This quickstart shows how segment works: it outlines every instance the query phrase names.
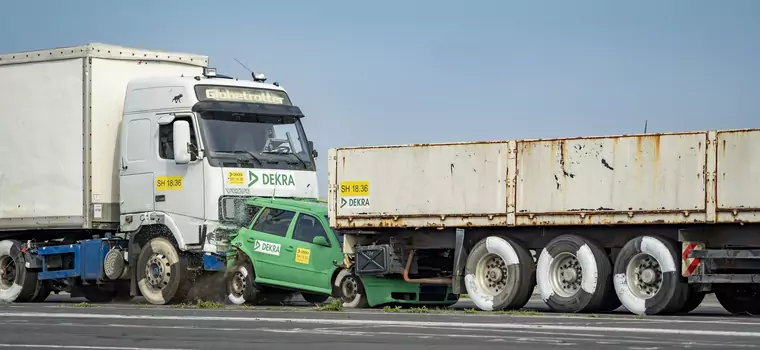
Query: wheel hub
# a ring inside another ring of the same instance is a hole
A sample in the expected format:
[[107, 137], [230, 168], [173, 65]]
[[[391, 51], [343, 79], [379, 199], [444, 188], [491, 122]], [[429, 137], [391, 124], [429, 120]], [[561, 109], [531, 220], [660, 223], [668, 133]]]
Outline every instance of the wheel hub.
[[348, 301], [352, 300], [356, 297], [358, 286], [356, 282], [353, 277], [346, 277], [343, 281], [341, 289], [344, 299]]
[[488, 271], [488, 279], [495, 281], [499, 281], [502, 279], [503, 275], [501, 270], [496, 268], [493, 268]]
[[0, 259], [0, 288], [6, 289], [10, 287], [14, 284], [16, 275], [16, 267], [15, 262], [10, 256], [5, 256]]
[[554, 257], [549, 267], [549, 281], [553, 292], [558, 295], [564, 297], [570, 297], [574, 295], [580, 290], [583, 278], [583, 269], [578, 259], [574, 254], [567, 252], [563, 252]]
[[508, 273], [506, 265], [502, 258], [494, 254], [489, 254], [482, 258], [479, 262], [476, 268], [476, 279], [478, 283], [488, 294], [493, 295], [498, 294], [506, 288]]
[[644, 299], [648, 299], [656, 295], [659, 291], [662, 285], [663, 279], [663, 275], [660, 264], [655, 258], [648, 254], [644, 253], [639, 253], [630, 260], [627, 267], [627, 283], [632, 293], [638, 297]]
[[149, 258], [146, 268], [146, 277], [149, 283], [152, 287], [160, 289], [167, 285], [170, 279], [171, 274], [170, 271], [170, 264], [166, 256], [159, 254], [154, 254]]
[[237, 271], [233, 276], [230, 287], [231, 287], [231, 292], [238, 296], [244, 295], [243, 294], [247, 288], [247, 283], [245, 278], [241, 272]]

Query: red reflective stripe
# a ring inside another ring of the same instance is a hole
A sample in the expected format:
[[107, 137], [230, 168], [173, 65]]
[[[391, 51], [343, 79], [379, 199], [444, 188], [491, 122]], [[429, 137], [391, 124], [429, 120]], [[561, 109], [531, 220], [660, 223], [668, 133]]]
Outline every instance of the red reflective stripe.
[[687, 259], [689, 255], [694, 249], [696, 247], [696, 243], [691, 243], [685, 248], [682, 254], [682, 259]]
[[698, 258], [694, 258], [694, 259], [691, 263], [687, 269], [687, 274], [689, 275], [693, 274], [693, 273], [699, 265], [700, 263], [700, 259]]

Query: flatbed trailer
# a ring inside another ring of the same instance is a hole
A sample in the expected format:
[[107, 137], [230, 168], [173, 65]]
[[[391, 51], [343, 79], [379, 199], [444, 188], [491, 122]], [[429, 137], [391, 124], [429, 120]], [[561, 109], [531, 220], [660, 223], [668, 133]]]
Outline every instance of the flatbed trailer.
[[745, 129], [632, 135], [358, 147], [328, 150], [329, 225], [345, 236], [346, 267], [355, 275], [395, 277], [410, 283], [452, 286], [453, 294], [467, 293], [480, 310], [518, 309], [524, 306], [536, 286], [547, 306], [559, 312], [603, 312], [623, 306], [635, 314], [660, 314], [688, 312], [697, 307], [707, 293], [715, 293], [720, 303], [731, 313], [760, 313], [760, 226], [760, 129]]

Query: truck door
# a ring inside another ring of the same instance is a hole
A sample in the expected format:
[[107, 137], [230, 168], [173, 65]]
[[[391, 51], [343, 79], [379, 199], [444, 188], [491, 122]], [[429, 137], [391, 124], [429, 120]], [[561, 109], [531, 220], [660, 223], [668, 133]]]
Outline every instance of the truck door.
[[195, 123], [188, 117], [178, 117], [172, 123], [164, 125], [158, 125], [157, 140], [152, 142], [158, 146], [155, 156], [157, 163], [155, 170], [155, 178], [153, 182], [155, 210], [170, 213], [183, 234], [187, 244], [200, 243], [198, 235], [189, 233], [197, 233], [197, 224], [204, 219], [204, 198], [203, 165], [194, 154], [188, 164], [176, 164], [174, 160], [173, 124], [179, 120], [184, 120], [190, 122], [191, 141], [199, 150], [198, 133]]
[[155, 163], [151, 145], [151, 129], [153, 122], [150, 115], [130, 115], [124, 117], [120, 143], [120, 162], [119, 166], [120, 184], [120, 212], [125, 213], [136, 213], [154, 210], [153, 188]]
[[330, 292], [332, 274], [335, 269], [334, 260], [341, 262], [343, 258], [340, 245], [333, 235], [328, 235], [324, 225], [318, 218], [309, 214], [299, 213], [285, 250], [291, 271], [286, 275], [290, 282], [308, 286]]

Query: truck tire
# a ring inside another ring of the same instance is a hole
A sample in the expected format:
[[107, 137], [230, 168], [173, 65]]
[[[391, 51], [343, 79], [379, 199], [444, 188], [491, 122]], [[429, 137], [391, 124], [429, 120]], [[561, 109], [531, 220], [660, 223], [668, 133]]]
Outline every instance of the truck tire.
[[118, 292], [115, 290], [109, 290], [97, 285], [87, 285], [85, 286], [81, 286], [82, 293], [86, 299], [90, 302], [97, 303], [108, 303], [112, 301], [116, 298]]
[[686, 301], [678, 312], [679, 313], [688, 313], [700, 306], [705, 297], [707, 293], [705, 292], [696, 290], [696, 286], [691, 288], [690, 288], [688, 297]]
[[25, 266], [25, 260], [22, 252], [20, 242], [13, 240], [0, 241], [0, 301], [7, 302], [29, 302], [35, 297], [38, 286], [37, 273], [27, 270]]
[[607, 311], [610, 297], [617, 298], [612, 279], [612, 263], [603, 249], [596, 243], [580, 236], [568, 234], [560, 236], [549, 242], [539, 255], [536, 270], [536, 280], [539, 292], [545, 303], [554, 311], [566, 313], [591, 312]]
[[33, 302], [44, 302], [49, 296], [52, 292], [52, 288], [50, 286], [49, 281], [42, 281], [38, 280], [36, 289], [30, 301]]
[[479, 241], [470, 251], [465, 268], [465, 287], [470, 298], [479, 309], [487, 311], [510, 309], [520, 309], [528, 302], [535, 286], [535, 263], [529, 251], [517, 242], [508, 238], [499, 236], [490, 236]]
[[226, 281], [227, 300], [231, 303], [236, 305], [255, 304], [259, 301], [262, 292], [255, 282], [255, 273], [252, 264], [246, 258], [238, 261], [228, 270]]
[[191, 288], [193, 272], [189, 270], [188, 256], [179, 253], [175, 247], [167, 238], [157, 237], [150, 240], [142, 249], [139, 256], [136, 269], [138, 287], [142, 295], [150, 304], [163, 305], [183, 301]]
[[760, 314], [760, 288], [754, 286], [737, 285], [733, 286], [723, 286], [718, 290], [715, 291], [715, 295], [719, 303], [725, 310], [734, 315], [741, 314], [746, 314], [755, 316]]
[[614, 269], [614, 286], [619, 299], [624, 307], [632, 313], [640, 315], [653, 315], [679, 312], [688, 298], [688, 284], [683, 281], [679, 272], [680, 262], [680, 255], [675, 248], [675, 244], [669, 239], [653, 236], [639, 236], [627, 242], [621, 250], [615, 262]]

